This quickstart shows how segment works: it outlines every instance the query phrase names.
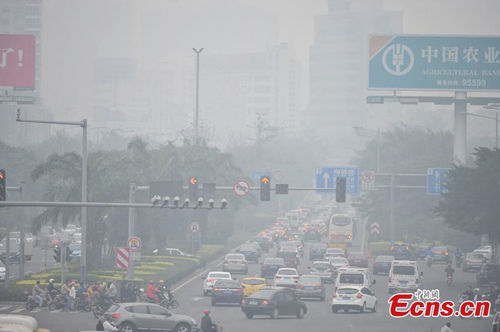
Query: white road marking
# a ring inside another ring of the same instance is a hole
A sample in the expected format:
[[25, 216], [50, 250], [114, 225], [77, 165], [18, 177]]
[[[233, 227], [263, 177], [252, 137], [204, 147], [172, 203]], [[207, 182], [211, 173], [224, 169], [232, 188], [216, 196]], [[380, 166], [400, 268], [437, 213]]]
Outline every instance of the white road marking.
[[18, 313], [25, 310], [24, 308], [19, 308], [21, 309], [17, 309], [10, 312], [12, 313]]
[[62, 311], [62, 309], [57, 309], [59, 310], [52, 310], [49, 312], [53, 313], [57, 313]]
[[180, 285], [172, 291], [175, 292], [176, 292], [182, 288], [196, 279], [200, 278], [203, 275], [210, 271], [207, 269], [206, 269], [192, 278]]
[[13, 306], [7, 306], [3, 307], [0, 307], [0, 311], [6, 310], [12, 307]]
[[196, 297], [191, 299], [196, 302], [197, 302], [201, 300], [203, 300], [203, 298], [201, 297]]

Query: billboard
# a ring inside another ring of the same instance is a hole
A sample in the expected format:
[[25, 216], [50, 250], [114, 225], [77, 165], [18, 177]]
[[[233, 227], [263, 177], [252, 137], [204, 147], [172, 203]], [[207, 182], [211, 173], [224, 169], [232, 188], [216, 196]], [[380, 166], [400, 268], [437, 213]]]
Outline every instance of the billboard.
[[500, 37], [473, 36], [469, 37], [449, 36], [380, 35], [379, 35], [369, 36], [369, 69], [368, 88], [382, 90], [439, 90], [462, 91], [500, 91]]
[[35, 59], [36, 39], [34, 35], [16, 35], [0, 34], [0, 87], [22, 87], [35, 88]]

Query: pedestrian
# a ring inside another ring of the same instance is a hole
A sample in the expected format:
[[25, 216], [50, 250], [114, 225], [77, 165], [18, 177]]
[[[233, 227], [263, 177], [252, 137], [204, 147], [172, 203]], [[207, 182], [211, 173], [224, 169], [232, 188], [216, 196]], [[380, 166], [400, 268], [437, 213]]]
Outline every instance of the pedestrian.
[[130, 302], [136, 302], [136, 298], [135, 289], [133, 283], [128, 283], [126, 293], [127, 291], [127, 301]]
[[123, 302], [127, 302], [128, 297], [127, 290], [127, 283], [122, 282], [120, 288], [120, 300]]
[[63, 310], [64, 311], [69, 311], [71, 307], [71, 300], [69, 295], [70, 291], [70, 286], [69, 288], [70, 282], [71, 281], [66, 281], [66, 283], [63, 283], [61, 287], [61, 294], [65, 300], [66, 302], [66, 304]]
[[116, 332], [120, 331], [110, 322], [111, 320], [111, 318], [108, 314], [104, 315], [105, 321], [104, 319], [103, 325], [104, 331], [111, 332]]
[[96, 325], [96, 331], [105, 331], [104, 328], [103, 324], [105, 320], [104, 316], [100, 317], [97, 324]]
[[75, 281], [71, 281], [70, 286], [70, 290], [69, 295], [71, 302], [70, 310], [74, 310], [74, 306], [76, 297], [76, 294]]
[[443, 328], [442, 327], [441, 332], [453, 332], [450, 327], [451, 327], [451, 323], [447, 322]]
[[109, 287], [110, 291], [109, 289], [109, 293], [111, 297], [111, 298], [115, 299], [117, 295], [116, 280], [114, 280], [110, 283]]

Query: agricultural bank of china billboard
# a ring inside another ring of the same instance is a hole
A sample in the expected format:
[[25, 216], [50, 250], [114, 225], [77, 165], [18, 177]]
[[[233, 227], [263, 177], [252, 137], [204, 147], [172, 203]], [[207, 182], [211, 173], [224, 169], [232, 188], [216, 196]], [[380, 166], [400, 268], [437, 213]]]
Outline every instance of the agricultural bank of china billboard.
[[390, 90], [440, 90], [463, 91], [487, 91], [500, 90], [500, 37], [472, 36], [468, 37], [442, 36], [383, 35], [374, 35], [369, 37], [369, 89]]

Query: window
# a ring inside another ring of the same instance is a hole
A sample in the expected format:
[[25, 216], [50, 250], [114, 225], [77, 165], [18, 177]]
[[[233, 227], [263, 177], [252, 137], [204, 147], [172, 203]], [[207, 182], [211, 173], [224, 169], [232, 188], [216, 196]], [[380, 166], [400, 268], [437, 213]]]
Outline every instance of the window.
[[168, 311], [162, 308], [161, 308], [154, 306], [148, 306], [149, 310], [149, 314], [153, 315], [157, 315], [168, 316]]
[[364, 278], [363, 274], [358, 274], [342, 273], [339, 279], [340, 283], [362, 284], [363, 284], [364, 280]]
[[275, 294], [274, 299], [274, 300], [278, 301], [282, 301], [285, 300], [285, 297], [283, 293], [281, 292], [279, 292]]
[[372, 295], [371, 291], [370, 290], [366, 288], [362, 288], [361, 291], [361, 293], [368, 295]]
[[415, 273], [415, 268], [412, 266], [394, 266], [393, 273], [393, 274], [400, 275], [414, 275]]
[[138, 306], [128, 307], [132, 310], [129, 310], [130, 312], [144, 314], [148, 314], [147, 307], [148, 306], [140, 305], [142, 306]]
[[287, 293], [283, 293], [283, 294], [285, 301], [292, 301], [294, 300], [294, 296], [290, 295], [292, 294]]

